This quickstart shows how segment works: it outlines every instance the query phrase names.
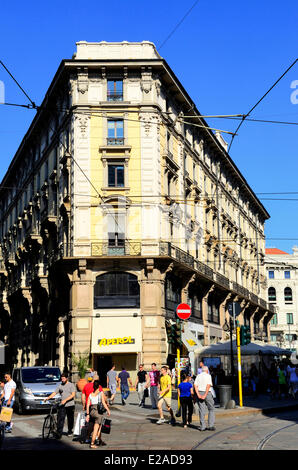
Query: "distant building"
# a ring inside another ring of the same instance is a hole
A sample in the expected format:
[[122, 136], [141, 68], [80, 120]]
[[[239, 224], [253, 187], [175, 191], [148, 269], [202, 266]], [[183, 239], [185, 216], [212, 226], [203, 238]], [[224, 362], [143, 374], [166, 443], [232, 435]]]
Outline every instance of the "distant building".
[[285, 348], [294, 349], [298, 346], [297, 336], [298, 332], [298, 306], [297, 302], [298, 284], [298, 247], [293, 247], [293, 255], [276, 248], [266, 248], [265, 253], [265, 263], [267, 272], [268, 292], [268, 302], [277, 307], [277, 311], [272, 318], [270, 327], [271, 333], [271, 341], [277, 345]]

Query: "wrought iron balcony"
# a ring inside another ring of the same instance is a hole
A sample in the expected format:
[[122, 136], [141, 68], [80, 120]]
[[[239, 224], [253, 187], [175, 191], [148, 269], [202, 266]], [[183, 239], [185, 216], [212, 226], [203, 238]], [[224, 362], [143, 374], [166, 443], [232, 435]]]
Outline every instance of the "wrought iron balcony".
[[161, 242], [160, 245], [160, 255], [167, 255], [193, 268], [194, 268], [194, 257], [190, 255], [187, 253], [169, 242]]
[[124, 144], [124, 137], [108, 137], [107, 140], [107, 145], [112, 145], [116, 146], [115, 145], [119, 146], [119, 145], [123, 146]]
[[141, 256], [141, 242], [136, 240], [126, 240], [121, 244], [116, 245], [118, 246], [112, 244], [107, 241], [102, 241], [91, 243], [91, 256], [103, 256], [101, 257], [110, 256]]
[[119, 101], [123, 101], [123, 92], [113, 92], [108, 90], [107, 97], [107, 101], [112, 102]]

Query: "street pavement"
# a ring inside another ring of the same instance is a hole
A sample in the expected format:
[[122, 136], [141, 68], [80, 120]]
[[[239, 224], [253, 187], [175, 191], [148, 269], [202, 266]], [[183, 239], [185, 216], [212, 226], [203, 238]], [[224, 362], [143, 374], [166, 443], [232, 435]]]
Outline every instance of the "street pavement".
[[[195, 412], [192, 426], [184, 429], [181, 422], [181, 418], [177, 418], [177, 423], [174, 427], [168, 423], [161, 425], [156, 424], [159, 417], [157, 410], [152, 410], [150, 404], [150, 398], [146, 399], [146, 408], [139, 408], [137, 393], [131, 392], [126, 405], [122, 406], [120, 392], [116, 397], [115, 404], [111, 408], [112, 429], [110, 435], [102, 435], [107, 446], [98, 448], [98, 451], [128, 450], [179, 450], [227, 448], [241, 448], [245, 441], [251, 439], [251, 449], [256, 447], [256, 430], [264, 428], [264, 437], [272, 428], [273, 421], [263, 417], [272, 412], [275, 416], [283, 410], [293, 415], [293, 410], [298, 409], [298, 400], [291, 399], [271, 400], [269, 396], [261, 395], [255, 398], [244, 396], [243, 401], [244, 406], [233, 409], [223, 409], [216, 405], [216, 431], [199, 432], [198, 427], [199, 423]], [[63, 436], [61, 441], [51, 440], [44, 442], [41, 437], [42, 426], [45, 414], [37, 414], [30, 415], [22, 415], [14, 414], [13, 419], [14, 425], [12, 434], [5, 434], [4, 450], [72, 450], [90, 450], [88, 445], [73, 441], [71, 437]], [[76, 402], [76, 413], [82, 409], [80, 402], [80, 396], [78, 392]], [[172, 408], [177, 411], [177, 399], [172, 399]], [[282, 421], [276, 416], [276, 430]], [[291, 431], [287, 421], [284, 427], [287, 432]], [[247, 423], [250, 423], [250, 434], [247, 430]], [[262, 436], [259, 432], [258, 436], [259, 442]], [[165, 418], [169, 414], [165, 412]]]

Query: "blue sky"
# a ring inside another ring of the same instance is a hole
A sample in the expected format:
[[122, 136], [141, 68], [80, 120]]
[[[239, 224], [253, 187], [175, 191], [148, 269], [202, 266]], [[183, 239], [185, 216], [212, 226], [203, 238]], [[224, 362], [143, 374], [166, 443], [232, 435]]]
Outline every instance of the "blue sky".
[[[225, 114], [246, 113], [298, 56], [298, 15], [297, 2], [293, 0], [274, 2], [268, 0], [244, 2], [233, 0], [228, 2], [199, 0], [189, 15], [159, 51], [176, 74], [202, 114]], [[69, 2], [39, 2], [35, 1], [23, 2], [18, 0], [1, 6], [1, 59], [16, 77], [34, 102], [40, 103], [62, 59], [71, 58], [76, 48], [75, 43], [80, 40], [95, 41], [136, 41], [149, 40], [160, 46], [194, 3], [194, 0], [149, 1], [131, 0], [104, 3], [92, 0], [85, 4], [76, 0]], [[229, 153], [255, 193], [298, 192], [298, 147], [297, 142], [298, 126], [250, 122], [242, 124]], [[298, 244], [298, 194], [288, 195], [259, 195], [271, 217], [266, 226], [267, 246], [275, 246], [290, 252], [293, 245]], [[0, 180], [4, 174], [36, 111], [0, 105]], [[291, 102], [291, 83], [298, 78], [298, 62], [255, 110], [251, 118], [298, 122], [298, 105]], [[0, 67], [0, 80], [4, 81], [6, 102], [27, 104], [27, 99]], [[236, 129], [238, 121], [208, 119], [211, 126], [231, 131]], [[266, 200], [262, 198], [296, 198], [297, 201]]]

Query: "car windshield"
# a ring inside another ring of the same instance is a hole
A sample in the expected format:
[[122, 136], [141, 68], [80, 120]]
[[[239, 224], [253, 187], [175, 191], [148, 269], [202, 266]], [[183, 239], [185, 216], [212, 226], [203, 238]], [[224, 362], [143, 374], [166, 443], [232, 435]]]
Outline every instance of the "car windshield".
[[59, 368], [52, 368], [42, 367], [40, 368], [34, 368], [22, 369], [21, 374], [22, 372], [22, 379], [24, 383], [40, 383], [59, 382], [61, 378], [61, 376]]

